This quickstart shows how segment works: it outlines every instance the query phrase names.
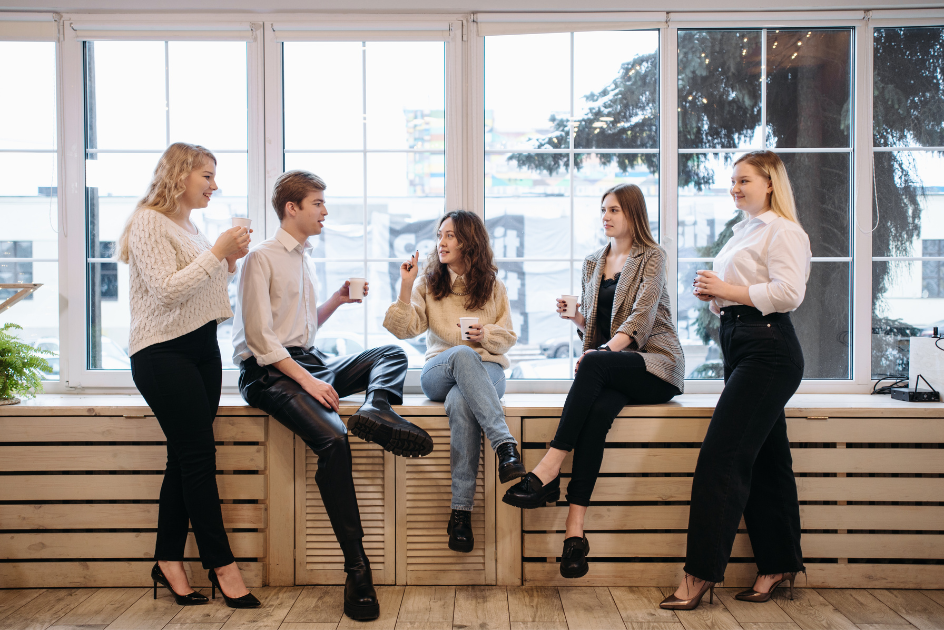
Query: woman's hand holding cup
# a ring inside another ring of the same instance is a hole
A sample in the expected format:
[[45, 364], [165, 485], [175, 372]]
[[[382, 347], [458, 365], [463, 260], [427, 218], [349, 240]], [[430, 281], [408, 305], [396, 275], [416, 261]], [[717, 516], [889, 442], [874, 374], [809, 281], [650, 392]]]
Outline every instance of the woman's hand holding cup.
[[246, 255], [248, 251], [251, 230], [244, 227], [233, 227], [221, 233], [211, 250], [219, 261], [232, 259], [232, 262]]

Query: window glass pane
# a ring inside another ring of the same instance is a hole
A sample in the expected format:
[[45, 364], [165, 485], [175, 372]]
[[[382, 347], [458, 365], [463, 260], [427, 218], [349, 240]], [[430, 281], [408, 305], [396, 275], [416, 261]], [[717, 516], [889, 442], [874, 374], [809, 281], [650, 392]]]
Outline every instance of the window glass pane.
[[873, 129], [875, 146], [944, 146], [944, 73], [941, 68], [944, 57], [944, 27], [926, 28], [875, 28], [874, 33], [873, 73], [874, 81], [873, 112]]
[[[283, 44], [283, 104], [285, 131], [284, 136], [285, 148], [291, 150], [363, 149], [364, 117], [363, 82], [364, 48], [361, 42], [293, 42]], [[325, 90], [326, 86], [338, 86], [334, 89]]]
[[[365, 301], [359, 304], [345, 304], [340, 306], [328, 321], [321, 324], [315, 339], [315, 346], [330, 356], [361, 353], [367, 348], [365, 336], [365, 309], [377, 301], [373, 293], [373, 285], [369, 294]], [[338, 263], [318, 261], [314, 263], [318, 304], [322, 303], [352, 277], [366, 277], [365, 263], [361, 260]]]
[[[127, 220], [149, 186], [156, 164], [168, 141], [166, 121], [170, 117], [173, 140], [205, 145], [209, 150], [236, 151], [216, 153], [217, 189], [208, 207], [191, 212], [191, 220], [212, 242], [231, 225], [231, 216], [248, 216], [247, 89], [246, 43], [222, 42], [86, 42], [86, 127], [87, 149], [110, 149], [116, 152], [89, 151], [86, 156], [86, 229], [88, 260], [87, 295], [89, 369], [126, 369], [130, 316], [128, 266], [105, 260], [114, 257], [116, 244]], [[229, 323], [218, 330], [224, 369], [233, 369]], [[207, 96], [196, 98], [187, 90], [192, 90], [195, 72], [207, 72]], [[128, 61], [127, 56], [141, 54], [141, 69]], [[131, 89], [140, 90], [132, 102], [127, 100]], [[142, 135], [141, 125], [158, 134]], [[229, 300], [234, 304], [235, 290], [231, 283]], [[159, 111], [147, 104], [159, 99]], [[170, 93], [169, 111], [165, 95]]]
[[371, 153], [367, 155], [368, 173], [368, 197], [367, 201], [368, 227], [368, 258], [396, 257], [406, 259], [421, 245], [420, 254], [424, 256], [432, 249], [436, 228], [437, 218], [443, 214], [445, 206], [445, 158], [443, 154], [412, 153]]
[[944, 157], [926, 151], [874, 152], [875, 170], [875, 198], [873, 202], [873, 219], [877, 225], [872, 235], [872, 256], [922, 256], [922, 240], [928, 238], [940, 238], [944, 230], [944, 174]]
[[569, 135], [565, 134], [555, 142], [550, 138], [547, 144], [538, 139], [567, 128], [571, 115], [571, 88], [569, 78], [571, 52], [570, 48], [571, 34], [553, 34], [502, 36], [487, 37], [485, 48], [485, 135], [486, 149], [564, 148], [570, 147]]
[[781, 153], [781, 157], [791, 181], [800, 222], [810, 238], [812, 256], [817, 257], [847, 257], [852, 255], [851, 222], [852, 209], [851, 198], [851, 184], [852, 170], [850, 153]]
[[[655, 31], [615, 31], [608, 32], [574, 33], [574, 85], [576, 124], [574, 143], [577, 148], [620, 149], [635, 148], [659, 148], [659, 33]], [[563, 129], [558, 137], [564, 143], [567, 130]]]
[[708, 303], [698, 300], [692, 293], [692, 281], [698, 269], [713, 269], [712, 262], [680, 262], [678, 268], [678, 324], [677, 328], [685, 360], [686, 379], [723, 379], [723, 359], [720, 349], [719, 332], [719, 321], [708, 309]]
[[680, 258], [714, 258], [731, 236], [731, 227], [743, 218], [734, 206], [729, 190], [733, 158], [731, 154], [679, 154], [678, 228], [678, 254]]
[[0, 120], [5, 121], [0, 127], [0, 149], [56, 149], [56, 44], [52, 42], [0, 42], [0, 82], [7, 97], [0, 99]]
[[678, 37], [679, 148], [760, 148], [761, 103], [761, 31], [723, 30], [697, 31], [679, 30]]
[[[167, 98], [164, 42], [109, 42], [85, 42], [86, 103], [88, 130], [88, 148], [106, 149], [163, 150], [167, 145]], [[212, 93], [212, 82], [208, 75], [206, 91]], [[193, 71], [188, 69], [189, 80], [194, 81]], [[201, 118], [208, 117], [206, 111]]]
[[[53, 371], [44, 376], [44, 380], [59, 380], [59, 331], [60, 301], [58, 281], [59, 213], [57, 194], [56, 44], [51, 42], [0, 42], [0, 80], [5, 98], [0, 98], [0, 148], [0, 189], [0, 284], [37, 283], [44, 285], [2, 313], [0, 323], [12, 322], [21, 326], [24, 330], [10, 331], [26, 343], [51, 350], [55, 354], [45, 357]], [[16, 295], [19, 289], [0, 289], [0, 303]]]
[[[21, 282], [39, 283], [43, 285], [31, 295], [15, 304], [2, 313], [2, 323], [12, 322], [21, 326], [23, 330], [9, 331], [26, 343], [52, 351], [54, 354], [44, 356], [52, 368], [52, 372], [43, 376], [44, 380], [59, 381], [59, 315], [60, 305], [58, 279], [58, 262], [5, 263], [3, 259], [15, 257], [30, 250], [24, 246], [31, 244], [31, 241], [0, 241], [0, 283]], [[16, 293], [11, 290], [0, 290], [0, 303]], [[44, 247], [38, 248], [32, 247], [33, 257], [42, 252]]]
[[399, 340], [383, 327], [384, 318], [390, 305], [398, 299], [400, 284], [399, 262], [381, 263], [376, 262], [368, 264], [369, 293], [364, 302], [367, 312], [368, 321], [367, 336], [367, 347], [371, 348], [389, 344], [398, 345], [407, 355], [409, 368], [421, 369], [425, 365], [426, 339], [426, 332], [415, 338], [404, 340]]
[[[170, 143], [181, 141], [204, 146], [212, 150], [247, 150], [248, 99], [247, 94], [247, 44], [243, 42], [168, 42], [169, 82]], [[200, 78], [206, 78], [201, 85]]]
[[782, 30], [767, 32], [767, 98], [770, 105], [767, 121], [768, 144], [772, 147], [851, 147], [852, 104], [851, 100], [852, 30], [786, 30]]
[[368, 150], [414, 148], [443, 149], [445, 145], [445, 72], [445, 46], [443, 42], [366, 42], [367, 90], [366, 113]]

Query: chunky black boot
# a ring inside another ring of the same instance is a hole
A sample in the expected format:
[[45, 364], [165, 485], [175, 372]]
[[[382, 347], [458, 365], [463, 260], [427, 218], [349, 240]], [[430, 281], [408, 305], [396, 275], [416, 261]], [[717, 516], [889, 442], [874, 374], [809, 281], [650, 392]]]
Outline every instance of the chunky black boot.
[[425, 430], [405, 420], [392, 410], [387, 399], [387, 391], [376, 390], [368, 394], [367, 400], [349, 420], [348, 427], [352, 434], [366, 441], [375, 443], [393, 454], [408, 457], [421, 457], [430, 454], [433, 449], [433, 440]]
[[500, 445], [496, 450], [496, 454], [498, 458], [498, 469], [500, 481], [503, 484], [524, 476], [527, 472], [524, 466], [515, 444], [511, 441]]
[[546, 503], [559, 501], [560, 495], [560, 475], [546, 485], [542, 484], [541, 480], [533, 473], [527, 473], [520, 481], [509, 488], [502, 499], [504, 503], [524, 509], [532, 509], [543, 507]]
[[471, 523], [471, 511], [453, 509], [451, 515], [447, 528], [447, 532], [450, 536], [448, 546], [451, 550], [464, 553], [468, 553], [472, 551], [474, 546], [474, 538]]
[[363, 548], [362, 541], [360, 539], [340, 544], [345, 556], [345, 571], [347, 575], [344, 591], [344, 614], [357, 621], [366, 621], [378, 618], [380, 614], [380, 608], [376, 593], [372, 583], [372, 576], [368, 560]]
[[587, 574], [589, 567], [586, 558], [589, 552], [589, 543], [585, 535], [581, 537], [572, 537], [565, 539], [560, 566], [560, 573], [563, 578], [580, 578]]

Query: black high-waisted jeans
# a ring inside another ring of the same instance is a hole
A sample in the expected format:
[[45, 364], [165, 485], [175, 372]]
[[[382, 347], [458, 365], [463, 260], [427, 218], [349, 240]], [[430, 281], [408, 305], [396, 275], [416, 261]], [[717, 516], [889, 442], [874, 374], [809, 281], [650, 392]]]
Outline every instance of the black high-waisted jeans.
[[217, 324], [213, 320], [198, 329], [174, 339], [149, 346], [131, 356], [132, 377], [136, 386], [154, 413], [167, 439], [167, 463], [161, 490], [155, 560], [183, 561], [189, 521], [192, 526], [204, 569], [211, 569], [227, 565], [235, 561], [224, 528], [216, 479], [215, 443], [212, 425], [217, 412], [221, 393], [222, 367], [216, 334]]
[[720, 337], [724, 358], [725, 387], [719, 399], [698, 457], [693, 483], [687, 541], [686, 573], [711, 582], [722, 582], [742, 513], [745, 520], [758, 570], [762, 575], [804, 570], [800, 539], [801, 531], [798, 498], [783, 407], [799, 387], [804, 368], [802, 351], [789, 314], [775, 313], [764, 316], [754, 307], [734, 306], [722, 308]]
[[[271, 365], [259, 366], [254, 356], [242, 361], [239, 385], [242, 396], [251, 405], [265, 411], [302, 438], [318, 457], [318, 467], [315, 477], [326, 511], [338, 541], [343, 543], [364, 538], [352, 474], [352, 461], [347, 429], [337, 413], [312, 397], [295, 381]], [[368, 393], [378, 390], [387, 391], [391, 404], [401, 404], [408, 359], [399, 346], [390, 345], [371, 349], [359, 354], [329, 358], [316, 349], [288, 348], [292, 359], [316, 378], [331, 384], [342, 398], [366, 389]]]
[[589, 506], [592, 493], [602, 464], [606, 436], [619, 412], [628, 404], [663, 404], [680, 393], [677, 387], [646, 371], [644, 359], [636, 352], [618, 352], [596, 351], [583, 356], [566, 400], [557, 432], [550, 446], [565, 451], [574, 451], [572, 474], [567, 490], [566, 500], [576, 505]]

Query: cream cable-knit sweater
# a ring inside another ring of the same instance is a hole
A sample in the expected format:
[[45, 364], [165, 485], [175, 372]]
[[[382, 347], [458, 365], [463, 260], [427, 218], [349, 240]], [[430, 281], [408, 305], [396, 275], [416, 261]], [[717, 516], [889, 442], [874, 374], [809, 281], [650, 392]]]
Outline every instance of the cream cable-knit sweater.
[[[497, 363], [507, 369], [510, 364], [505, 354], [518, 340], [514, 331], [506, 289], [501, 281], [496, 281], [492, 296], [482, 309], [471, 311], [465, 310], [466, 297], [450, 294], [438, 301], [428, 294], [425, 275], [415, 281], [409, 305], [398, 299], [387, 310], [383, 324], [386, 329], [399, 339], [412, 338], [428, 330], [426, 339], [427, 347], [425, 358], [427, 362], [442, 352], [457, 345], [467, 345], [476, 351], [484, 361]], [[477, 317], [484, 328], [484, 336], [481, 343], [463, 340], [458, 326], [460, 317]], [[460, 276], [452, 286], [457, 293], [465, 293], [465, 284]]]
[[210, 250], [211, 245], [203, 233], [191, 234], [161, 213], [148, 209], [138, 212], [131, 225], [128, 244], [129, 250], [131, 322], [129, 340], [129, 356], [150, 345], [173, 339], [193, 331], [213, 320], [219, 323], [233, 316], [228, 297], [227, 286], [229, 278], [227, 262], [218, 260]]

